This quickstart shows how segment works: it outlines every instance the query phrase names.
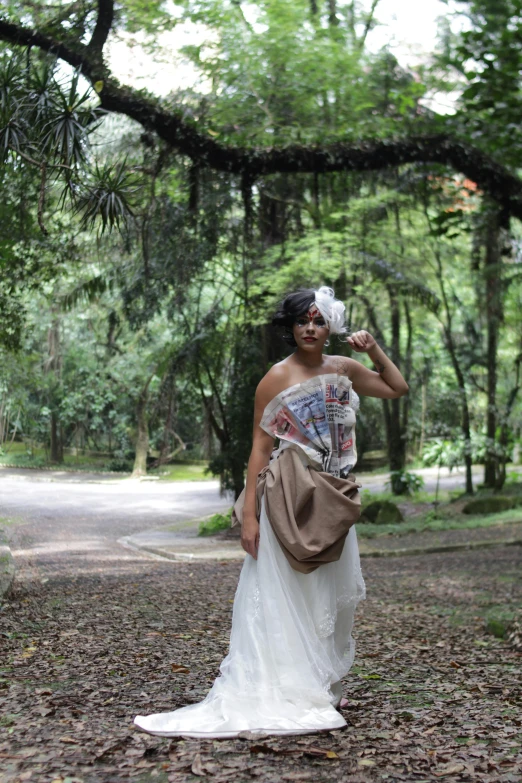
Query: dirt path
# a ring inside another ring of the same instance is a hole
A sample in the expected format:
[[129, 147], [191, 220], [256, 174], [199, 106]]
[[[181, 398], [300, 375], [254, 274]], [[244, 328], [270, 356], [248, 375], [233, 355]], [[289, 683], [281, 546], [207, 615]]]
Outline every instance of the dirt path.
[[[240, 566], [236, 563], [168, 564], [127, 553], [118, 558], [94, 551], [88, 557], [66, 552], [41, 553], [31, 569], [22, 570], [11, 598], [2, 606], [0, 645], [0, 780], [4, 783], [30, 781], [64, 783], [119, 783], [130, 780], [169, 783], [196, 781], [325, 781], [488, 781], [492, 783], [519, 783], [522, 775], [520, 672], [521, 656], [484, 631], [485, 614], [522, 605], [521, 548], [363, 561], [369, 596], [356, 623], [357, 661], [344, 686], [349, 705], [344, 713], [349, 725], [345, 730], [300, 738], [216, 741], [158, 739], [133, 730], [134, 714], [171, 709], [200, 699], [209, 688], [227, 648], [232, 602]], [[186, 666], [187, 672], [174, 673], [173, 666]]]

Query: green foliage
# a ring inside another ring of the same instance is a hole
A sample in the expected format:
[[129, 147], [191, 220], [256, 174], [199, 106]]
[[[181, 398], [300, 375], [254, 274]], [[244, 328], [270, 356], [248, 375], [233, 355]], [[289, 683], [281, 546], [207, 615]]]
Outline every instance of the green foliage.
[[460, 110], [454, 120], [454, 125], [476, 143], [499, 154], [503, 160], [515, 166], [520, 166], [520, 152], [522, 139], [519, 118], [521, 110], [520, 74], [522, 69], [522, 3], [518, 0], [475, 0], [465, 3], [460, 0], [464, 14], [471, 24], [455, 40], [449, 55], [449, 63], [464, 77], [465, 81], [460, 102]]
[[494, 615], [489, 615], [485, 620], [485, 629], [487, 633], [501, 639], [506, 637], [510, 624], [513, 621], [514, 613], [508, 611], [502, 614], [498, 613]]
[[138, 188], [138, 182], [136, 177], [128, 168], [127, 159], [116, 163], [96, 164], [89, 180], [84, 180], [74, 196], [74, 204], [75, 212], [80, 216], [81, 226], [85, 229], [94, 228], [99, 218], [102, 225], [102, 235], [107, 229], [127, 224], [133, 216], [132, 199]]
[[231, 514], [232, 508], [230, 511], [224, 514], [217, 513], [213, 515], [208, 519], [200, 522], [198, 529], [198, 536], [207, 536], [212, 535], [222, 530], [230, 528], [231, 522]]
[[390, 488], [395, 495], [410, 495], [418, 492], [424, 487], [424, 481], [422, 477], [417, 474], [402, 470], [399, 470], [390, 472], [390, 479], [385, 485]]
[[133, 468], [133, 461], [120, 458], [116, 458], [107, 462], [107, 470], [116, 472], [131, 473]]
[[416, 115], [419, 100], [426, 91], [421, 81], [400, 67], [395, 57], [386, 50], [371, 58], [364, 50], [364, 30], [372, 28], [374, 21], [359, 3], [338, 7], [339, 24], [331, 25], [326, 4], [318, 4], [318, 14], [312, 17], [309, 0], [291, 2], [266, 0], [251, 6], [219, 0], [181, 0], [171, 24], [188, 21], [205, 27], [199, 42], [183, 47], [183, 53], [212, 88], [201, 107], [193, 110], [199, 124], [224, 143], [232, 140], [249, 145], [300, 142], [353, 138], [363, 135], [383, 135]]
[[446, 467], [451, 470], [455, 467], [463, 464], [463, 444], [459, 439], [449, 440], [444, 440], [439, 438], [435, 438], [428, 442], [425, 447], [422, 454], [422, 462], [426, 467], [437, 465]]
[[97, 127], [103, 113], [94, 105], [91, 90], [79, 92], [79, 73], [66, 81], [56, 77], [57, 63], [54, 58], [31, 58], [28, 65], [26, 57], [21, 54], [13, 55], [9, 52], [3, 51], [0, 56], [0, 148], [5, 164], [10, 154], [21, 155], [24, 160], [35, 165], [44, 164], [52, 169], [57, 177], [62, 173], [67, 181], [72, 175], [74, 169], [85, 164], [87, 159], [89, 134]]
[[77, 71], [69, 79], [58, 75], [58, 64], [55, 58], [17, 54], [13, 57], [10, 51], [0, 52], [0, 159], [5, 164], [16, 163], [26, 168], [31, 166], [40, 177], [38, 221], [44, 231], [45, 192], [52, 186], [56, 187], [61, 206], [72, 205], [80, 217], [82, 227], [91, 229], [99, 219], [102, 232], [125, 223], [133, 216], [132, 203], [138, 184], [137, 176], [130, 171], [127, 159], [114, 162], [101, 163], [93, 158], [90, 142], [105, 113], [97, 106], [95, 93], [90, 88], [82, 92], [79, 88], [80, 75]]
[[[209, 460], [224, 489], [240, 491], [250, 447], [254, 392], [263, 373], [286, 354], [268, 326], [273, 308], [283, 294], [300, 286], [332, 285], [345, 302], [350, 329], [369, 328], [408, 376], [411, 391], [407, 402], [364, 400], [359, 418], [360, 450], [385, 448], [391, 422], [400, 422], [400, 442], [427, 464], [454, 466], [471, 450], [475, 460], [495, 448], [501, 462], [509, 455], [522, 427], [518, 405], [506, 406], [517, 387], [522, 280], [517, 270], [520, 227], [513, 225], [513, 252], [497, 265], [503, 282], [496, 411], [500, 425], [493, 445], [482, 438], [488, 410], [485, 375], [488, 325], [484, 304], [484, 260], [488, 239], [481, 192], [441, 166], [411, 165], [381, 172], [262, 176], [256, 180], [248, 213], [248, 189], [234, 173], [217, 173], [174, 155], [150, 132], [99, 112], [97, 95], [34, 48], [17, 55], [4, 45], [0, 68], [0, 287], [1, 341], [21, 356], [6, 355], [3, 372], [5, 412], [20, 411], [21, 433], [29, 447], [49, 449], [51, 421], [58, 418], [64, 447], [103, 451], [117, 464], [129, 466], [134, 451], [138, 402], [145, 394], [150, 464], [182, 453]], [[358, 3], [316, 4], [270, 0], [248, 5], [222, 0], [178, 0], [171, 4], [126, 0], [116, 7], [115, 34], [139, 33], [146, 49], [161, 60], [160, 34], [188, 21], [200, 26], [200, 40], [183, 51], [210, 89], [178, 89], [156, 105], [175, 109], [213, 139], [251, 147], [404, 136], [429, 130], [452, 132], [519, 166], [520, 18], [518, 0], [493, 5], [489, 0], [465, 4], [470, 30], [449, 38], [442, 64], [448, 84], [460, 80], [462, 95], [454, 117], [438, 118], [420, 103], [428, 84], [442, 86], [436, 72], [403, 68], [388, 49], [372, 54], [364, 44], [378, 18]], [[52, 4], [11, 0], [5, 13], [69, 44], [89, 40], [95, 22], [94, 3]], [[417, 478], [403, 470], [392, 473], [395, 492], [419, 491]], [[464, 398], [468, 398], [473, 439], [465, 445], [460, 433]], [[348, 355], [347, 345], [337, 339], [328, 351]], [[464, 373], [464, 390], [456, 383], [455, 360]], [[503, 422], [513, 431], [499, 444]]]

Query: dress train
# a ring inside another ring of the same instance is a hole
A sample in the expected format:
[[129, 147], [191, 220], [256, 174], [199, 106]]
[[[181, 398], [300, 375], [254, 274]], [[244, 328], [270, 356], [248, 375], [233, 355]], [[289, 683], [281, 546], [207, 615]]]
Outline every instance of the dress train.
[[349, 671], [354, 659], [355, 643], [351, 635], [356, 606], [365, 595], [355, 528], [350, 528], [340, 560], [321, 566], [311, 573], [303, 574], [292, 569], [284, 555], [268, 520], [263, 499], [260, 518], [260, 542], [257, 561], [247, 554], [242, 568], [234, 602], [229, 652], [220, 666], [220, 675], [203, 701], [170, 712], [136, 717], [134, 722], [141, 729], [154, 735], [211, 738], [230, 738], [247, 731], [268, 735], [285, 735], [302, 734], [345, 727], [346, 721], [336, 709], [341, 697], [340, 681]]

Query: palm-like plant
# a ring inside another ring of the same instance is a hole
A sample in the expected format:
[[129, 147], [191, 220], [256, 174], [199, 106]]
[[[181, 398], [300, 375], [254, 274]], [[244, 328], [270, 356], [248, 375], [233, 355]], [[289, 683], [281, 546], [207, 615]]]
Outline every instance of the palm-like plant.
[[76, 71], [70, 78], [57, 75], [57, 60], [50, 58], [33, 62], [30, 58], [6, 53], [0, 60], [0, 164], [17, 161], [40, 170], [40, 196], [38, 206], [38, 223], [46, 234], [43, 217], [47, 190], [52, 184], [61, 188], [60, 206], [69, 206], [80, 218], [83, 227], [92, 227], [101, 220], [101, 232], [126, 224], [133, 218], [132, 199], [138, 187], [138, 182], [134, 174], [128, 170], [126, 162], [100, 164], [94, 160], [91, 150], [90, 137], [99, 126], [105, 113], [96, 105], [97, 99], [92, 89], [81, 90], [81, 75]]
[[86, 228], [94, 228], [99, 218], [102, 224], [101, 233], [110, 228], [127, 224], [134, 214], [132, 207], [132, 197], [139, 188], [139, 181], [133, 171], [128, 168], [126, 160], [115, 164], [108, 163], [104, 164], [96, 163], [83, 182], [75, 188], [74, 199], [75, 212], [80, 216], [82, 226]]

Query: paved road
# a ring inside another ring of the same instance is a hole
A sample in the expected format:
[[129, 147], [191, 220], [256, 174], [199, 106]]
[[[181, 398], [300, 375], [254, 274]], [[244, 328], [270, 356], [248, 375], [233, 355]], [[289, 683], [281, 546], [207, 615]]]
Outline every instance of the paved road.
[[41, 575], [42, 570], [54, 572], [75, 561], [80, 571], [95, 568], [95, 562], [106, 562], [107, 570], [119, 569], [123, 561], [145, 556], [125, 549], [117, 539], [150, 528], [176, 524], [182, 529], [193, 520], [231, 506], [230, 499], [220, 497], [218, 481], [190, 482], [148, 482], [97, 475], [25, 470], [0, 469], [0, 516], [11, 520], [9, 531], [17, 568], [24, 570], [31, 569]]

